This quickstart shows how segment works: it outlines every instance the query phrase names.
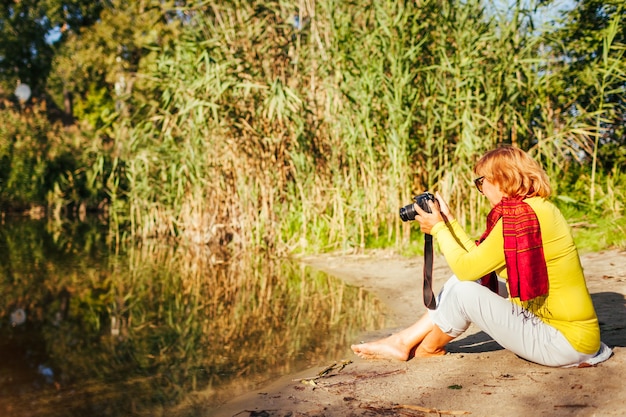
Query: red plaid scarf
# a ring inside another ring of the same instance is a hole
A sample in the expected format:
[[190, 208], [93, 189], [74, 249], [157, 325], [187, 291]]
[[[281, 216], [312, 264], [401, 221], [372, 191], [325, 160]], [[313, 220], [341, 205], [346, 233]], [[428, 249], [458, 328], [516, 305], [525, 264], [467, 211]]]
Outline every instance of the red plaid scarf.
[[[526, 301], [548, 293], [548, 274], [543, 249], [540, 226], [536, 215], [530, 206], [519, 198], [503, 198], [501, 202], [495, 206], [487, 216], [487, 229], [476, 244], [479, 244], [486, 239], [498, 220], [502, 218], [503, 226], [504, 250], [509, 286], [510, 297], [519, 297], [521, 301]], [[481, 283], [493, 290], [497, 287], [497, 279], [494, 272], [482, 278]]]

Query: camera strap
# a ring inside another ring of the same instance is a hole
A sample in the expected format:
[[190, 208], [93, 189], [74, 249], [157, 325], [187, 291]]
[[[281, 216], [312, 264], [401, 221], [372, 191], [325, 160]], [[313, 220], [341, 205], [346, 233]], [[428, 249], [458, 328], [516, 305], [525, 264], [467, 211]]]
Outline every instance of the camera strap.
[[437, 306], [435, 297], [433, 292], [432, 281], [433, 259], [433, 237], [429, 234], [425, 234], [424, 247], [423, 290], [423, 300], [426, 307], [431, 310], [435, 310]]

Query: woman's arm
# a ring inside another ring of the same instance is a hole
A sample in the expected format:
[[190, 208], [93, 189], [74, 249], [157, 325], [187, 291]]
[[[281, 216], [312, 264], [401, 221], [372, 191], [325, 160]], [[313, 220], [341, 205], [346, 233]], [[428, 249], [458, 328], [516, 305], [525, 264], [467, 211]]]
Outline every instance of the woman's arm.
[[[467, 235], [465, 231], [455, 219], [454, 219], [447, 224], [446, 225], [456, 240], [466, 251], [470, 251], [474, 249], [476, 245], [474, 240]], [[438, 226], [433, 228], [433, 233], [436, 233], [438, 230]]]
[[416, 219], [419, 223], [422, 231], [432, 235], [436, 238], [447, 262], [454, 273], [461, 280], [476, 280], [493, 271], [498, 271], [503, 269], [505, 265], [504, 252], [503, 248], [502, 221], [498, 221], [489, 235], [479, 246], [475, 245], [452, 216], [449, 207], [443, 198], [437, 192], [436, 196], [439, 204], [428, 201], [431, 212], [424, 211], [418, 205], [414, 204], [417, 214]]
[[441, 222], [432, 228], [432, 234], [437, 240], [447, 262], [455, 275], [461, 280], [476, 280], [493, 271], [501, 271], [505, 266], [505, 262], [503, 246], [502, 225], [501, 219], [496, 224], [490, 234], [479, 246], [475, 245], [456, 221], [446, 224]]

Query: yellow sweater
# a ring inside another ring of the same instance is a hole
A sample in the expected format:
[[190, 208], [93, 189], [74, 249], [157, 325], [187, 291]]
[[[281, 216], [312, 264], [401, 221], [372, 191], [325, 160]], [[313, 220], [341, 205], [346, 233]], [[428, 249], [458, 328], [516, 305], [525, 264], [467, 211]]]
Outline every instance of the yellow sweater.
[[[532, 207], [538, 217], [549, 278], [549, 294], [536, 303], [531, 303], [530, 310], [543, 321], [559, 330], [579, 353], [595, 354], [600, 346], [600, 332], [597, 318], [590, 295], [587, 288], [579, 256], [568, 225], [561, 213], [553, 204], [538, 196], [524, 200]], [[431, 232], [436, 239], [450, 267], [459, 280], [476, 280], [494, 270], [500, 277], [507, 279], [503, 246], [502, 221], [500, 218], [488, 237], [477, 247], [455, 220], [448, 224], [441, 222], [435, 225]], [[521, 304], [519, 298], [511, 298], [514, 303]]]

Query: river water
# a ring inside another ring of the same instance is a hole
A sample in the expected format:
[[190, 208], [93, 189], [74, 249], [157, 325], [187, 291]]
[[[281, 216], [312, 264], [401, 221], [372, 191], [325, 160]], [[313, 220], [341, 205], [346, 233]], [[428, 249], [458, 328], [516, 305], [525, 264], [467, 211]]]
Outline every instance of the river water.
[[255, 389], [279, 377], [311, 367], [324, 367], [349, 355], [349, 347], [363, 332], [384, 327], [386, 315], [381, 304], [366, 292], [290, 260], [241, 254], [224, 256], [224, 248], [181, 247], [163, 242], [145, 243], [120, 250], [109, 243], [106, 229], [96, 222], [55, 224], [43, 220], [4, 219], [0, 229], [0, 416], [106, 416], [153, 415], [202, 416], [219, 403]]

